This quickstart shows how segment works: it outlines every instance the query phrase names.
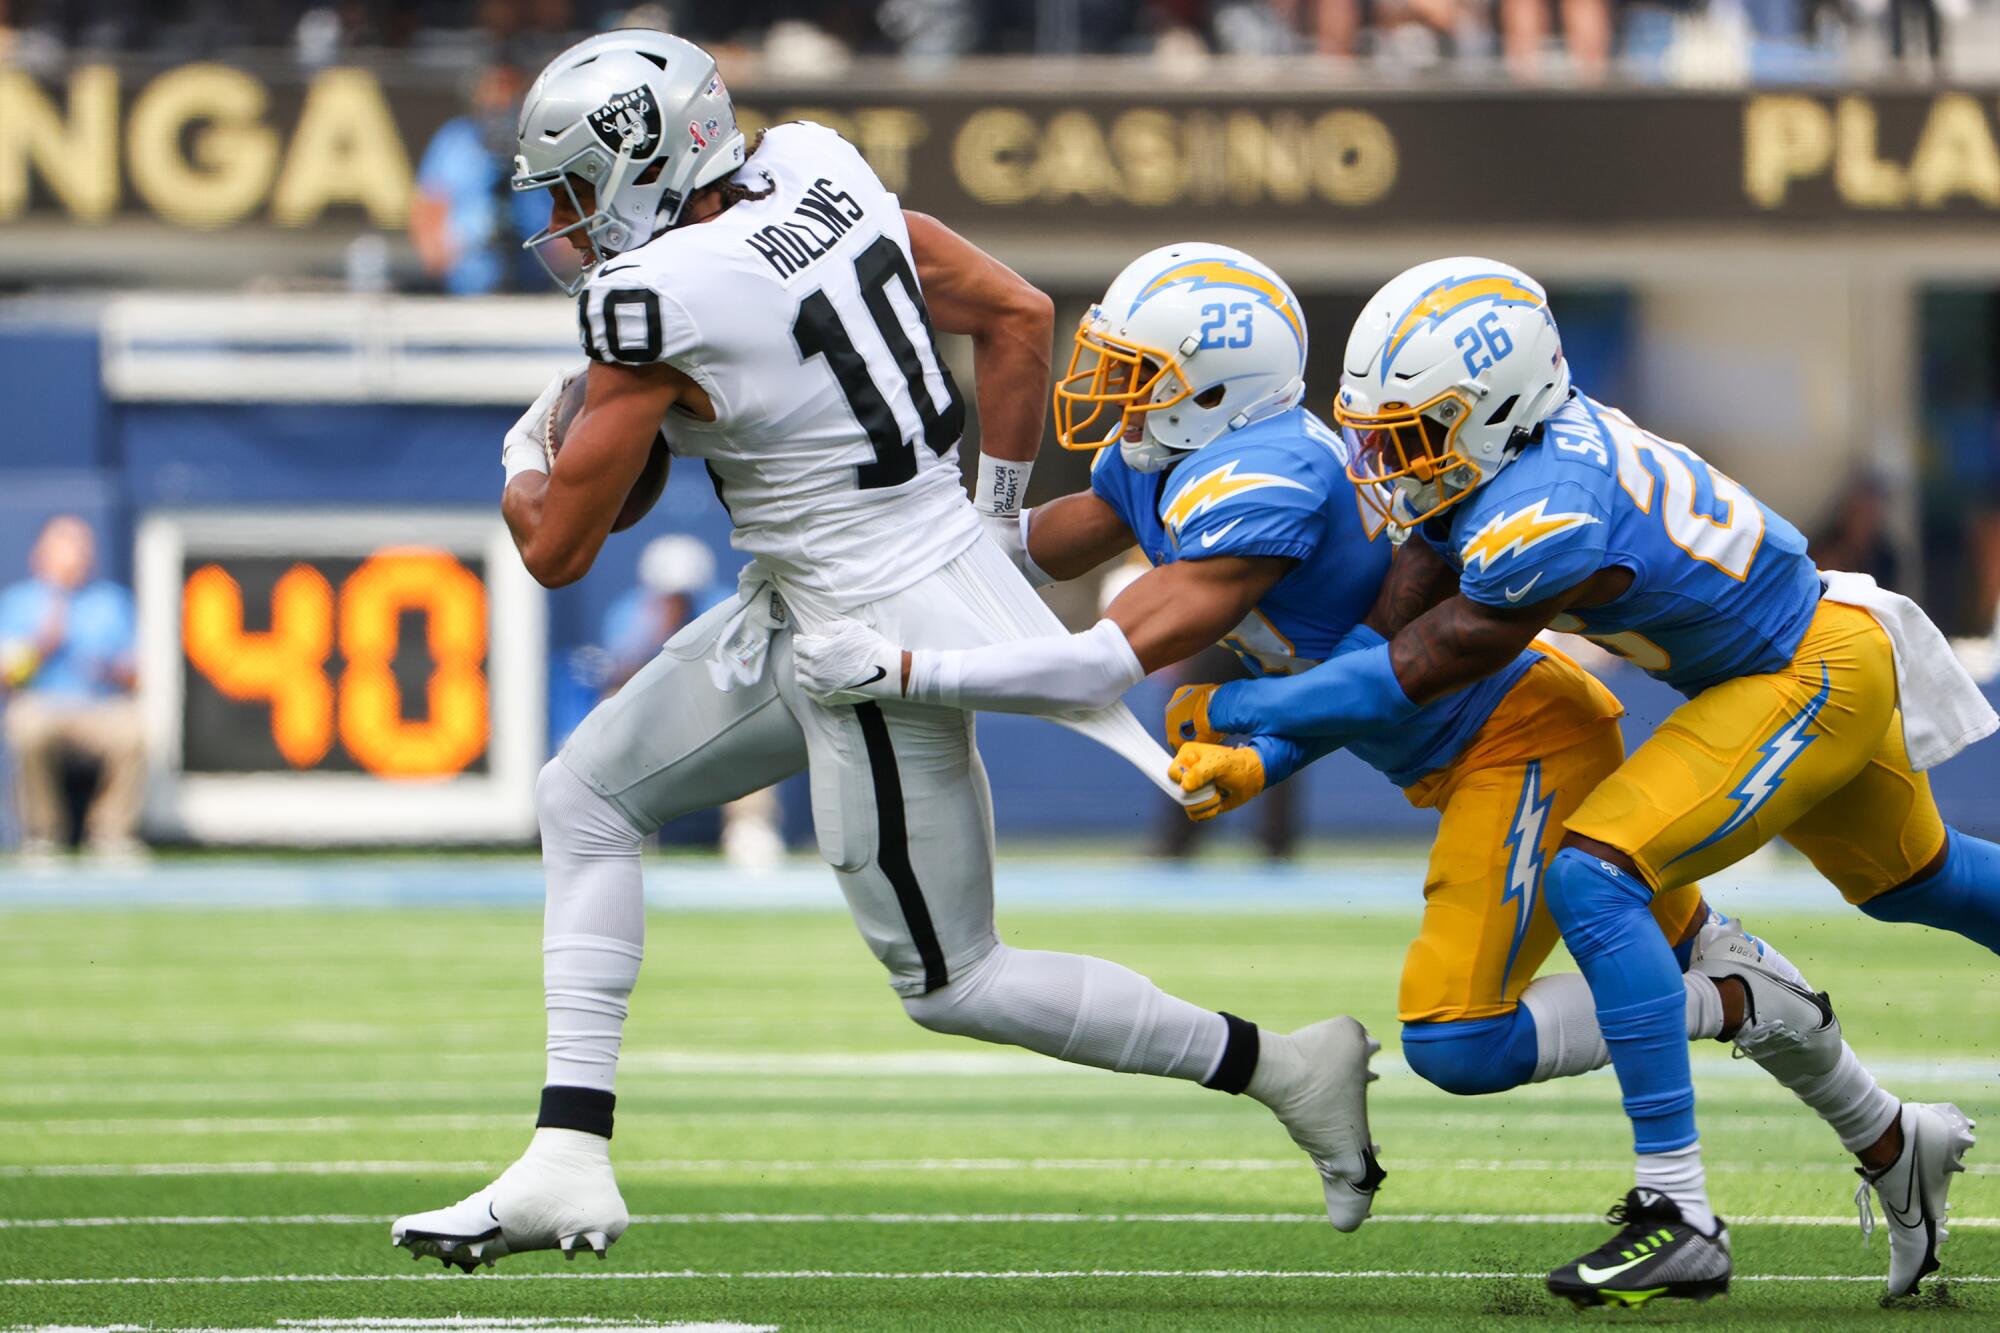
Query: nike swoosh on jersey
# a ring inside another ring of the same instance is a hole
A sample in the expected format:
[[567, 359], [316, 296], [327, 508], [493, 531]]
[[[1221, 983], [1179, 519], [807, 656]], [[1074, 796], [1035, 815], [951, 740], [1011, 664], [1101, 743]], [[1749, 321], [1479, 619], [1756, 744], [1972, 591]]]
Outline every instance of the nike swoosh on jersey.
[[1536, 584], [1546, 571], [1538, 571], [1527, 583], [1517, 590], [1510, 587], [1504, 588], [1504, 595], [1510, 603], [1519, 602]]
[[1657, 1256], [1659, 1251], [1655, 1251], [1606, 1269], [1596, 1269], [1586, 1264], [1578, 1264], [1578, 1275], [1583, 1281], [1593, 1283], [1600, 1282], [1625, 1272]]
[[1246, 516], [1240, 516], [1219, 528], [1203, 533], [1200, 540], [1203, 548], [1210, 548], [1236, 526], [1242, 522]]
[[593, 276], [598, 277], [639, 267], [640, 266], [635, 262], [608, 268], [596, 270]]

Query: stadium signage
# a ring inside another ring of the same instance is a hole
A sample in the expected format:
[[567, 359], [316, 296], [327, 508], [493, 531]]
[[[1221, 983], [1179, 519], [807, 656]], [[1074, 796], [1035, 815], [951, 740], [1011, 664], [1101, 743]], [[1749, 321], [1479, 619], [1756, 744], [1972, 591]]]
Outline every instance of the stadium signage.
[[59, 96], [18, 69], [0, 68], [0, 222], [17, 217], [33, 204], [37, 186], [75, 222], [96, 222], [134, 204], [171, 224], [191, 228], [224, 227], [258, 215], [283, 227], [317, 223], [330, 208], [353, 207], [377, 227], [400, 227], [406, 219], [412, 176], [404, 129], [376, 77], [363, 70], [334, 67], [305, 82], [278, 86], [233, 65], [198, 63], [171, 68], [134, 89], [109, 65], [84, 65], [72, 70]]
[[[1139, 223], [1167, 215], [1193, 223], [1242, 221], [1247, 208], [1261, 225], [1450, 226], [1469, 220], [1517, 227], [1967, 220], [2000, 210], [2000, 98], [1971, 90], [1734, 93], [1554, 92], [1477, 95], [1476, 115], [1490, 140], [1538, 145], [1532, 154], [1470, 156], [1465, 149], [1466, 94], [1245, 90], [1228, 99], [1137, 98], [1104, 91], [820, 90], [806, 98], [748, 86], [742, 118], [747, 128], [796, 117], [823, 120], [847, 134], [910, 205], [962, 221]], [[90, 223], [133, 212], [182, 228], [404, 225], [413, 188], [412, 165], [437, 127], [460, 110], [455, 93], [435, 83], [393, 86], [366, 68], [276, 74], [203, 62], [148, 72], [84, 63], [54, 82], [0, 68], [0, 224], [39, 217]]]
[[1996, 143], [1995, 102], [1958, 91], [1931, 97], [1912, 138], [1908, 130], [1909, 115], [1901, 115], [1903, 133], [1884, 134], [1882, 99], [1853, 95], [1830, 99], [1791, 95], [1754, 96], [1745, 110], [1743, 178], [1745, 194], [1759, 209], [1782, 209], [1794, 196], [1794, 185], [1806, 181], [1830, 182], [1841, 204], [1857, 210], [1935, 209], [1965, 200], [1989, 209], [2000, 208], [2000, 143]]

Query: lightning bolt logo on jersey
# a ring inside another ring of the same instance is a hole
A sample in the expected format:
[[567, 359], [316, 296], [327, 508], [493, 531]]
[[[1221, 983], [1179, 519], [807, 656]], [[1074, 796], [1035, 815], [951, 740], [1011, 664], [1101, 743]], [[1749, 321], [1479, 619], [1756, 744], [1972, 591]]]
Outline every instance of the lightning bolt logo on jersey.
[[[1092, 489], [1120, 515], [1155, 566], [1186, 559], [1275, 556], [1297, 562], [1225, 641], [1254, 674], [1293, 674], [1336, 654], [1365, 646], [1358, 630], [1380, 591], [1391, 553], [1387, 543], [1370, 542], [1337, 436], [1310, 411], [1296, 407], [1229, 434], [1162, 474], [1134, 472], [1115, 449], [1102, 450], [1092, 470]], [[1536, 657], [1529, 652], [1494, 677], [1430, 706], [1403, 728], [1350, 745], [1353, 752], [1403, 786], [1442, 766], [1458, 753]]]
[[1545, 498], [1522, 510], [1496, 515], [1461, 547], [1460, 557], [1466, 567], [1481, 570], [1507, 556], [1527, 551], [1543, 542], [1579, 526], [1601, 521], [1589, 513], [1545, 513], [1548, 502]]
[[1232, 460], [1220, 467], [1204, 472], [1179, 489], [1160, 517], [1169, 531], [1178, 541], [1188, 523], [1203, 516], [1226, 500], [1265, 488], [1280, 487], [1309, 492], [1311, 488], [1303, 483], [1281, 475], [1255, 472], [1237, 473], [1238, 461]]
[[1473, 601], [1497, 607], [1544, 601], [1612, 567], [1630, 572], [1631, 586], [1604, 605], [1572, 608], [1552, 628], [1582, 634], [1691, 696], [1722, 680], [1775, 671], [1790, 661], [1811, 622], [1821, 592], [1818, 575], [1797, 529], [1691, 450], [1645, 431], [1622, 414], [1575, 391], [1516, 459], [1463, 503], [1421, 528], [1426, 540], [1462, 570], [1461, 592]]

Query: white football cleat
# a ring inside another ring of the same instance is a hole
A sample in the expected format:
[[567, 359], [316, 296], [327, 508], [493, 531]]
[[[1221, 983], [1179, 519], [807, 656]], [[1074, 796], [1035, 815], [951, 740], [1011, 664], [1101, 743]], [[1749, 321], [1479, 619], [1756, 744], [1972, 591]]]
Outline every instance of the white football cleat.
[[512, 1253], [557, 1248], [572, 1260], [579, 1247], [596, 1253], [600, 1259], [629, 1226], [629, 1215], [614, 1178], [608, 1157], [608, 1140], [577, 1130], [538, 1128], [528, 1151], [488, 1186], [450, 1206], [401, 1218], [392, 1225], [392, 1244], [409, 1248], [414, 1258], [435, 1257], [468, 1273]]
[[1956, 1105], [1904, 1103], [1899, 1113], [1903, 1139], [1903, 1150], [1893, 1165], [1874, 1175], [1857, 1167], [1863, 1182], [1855, 1194], [1865, 1241], [1873, 1233], [1874, 1217], [1869, 1198], [1871, 1188], [1880, 1199], [1890, 1233], [1889, 1297], [1912, 1295], [1923, 1277], [1939, 1269], [1938, 1251], [1947, 1237], [1949, 1175], [1964, 1171], [1963, 1156], [1974, 1145], [1973, 1123]]
[[1297, 1144], [1307, 1152], [1320, 1174], [1329, 1219], [1338, 1231], [1353, 1232], [1367, 1219], [1376, 1192], [1386, 1174], [1378, 1164], [1367, 1118], [1367, 1084], [1379, 1077], [1368, 1070], [1369, 1060], [1381, 1047], [1355, 1018], [1342, 1016], [1312, 1024], [1287, 1036], [1260, 1029], [1259, 1060], [1246, 1092], [1272, 1109]]
[[1827, 994], [1810, 990], [1790, 963], [1768, 957], [1765, 945], [1733, 919], [1713, 918], [1699, 931], [1689, 969], [1715, 979], [1735, 977], [1746, 991], [1744, 1020], [1730, 1039], [1739, 1055], [1751, 1058], [1783, 1081], [1826, 1074], [1840, 1061], [1843, 1044], [1840, 1027]]

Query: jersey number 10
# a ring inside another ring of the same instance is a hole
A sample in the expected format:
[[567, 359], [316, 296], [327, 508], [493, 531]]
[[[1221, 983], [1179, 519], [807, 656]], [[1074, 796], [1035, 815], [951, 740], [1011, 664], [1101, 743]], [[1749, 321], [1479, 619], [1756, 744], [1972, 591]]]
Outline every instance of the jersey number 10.
[[[917, 282], [900, 247], [887, 235], [876, 238], [854, 261], [862, 299], [906, 386], [922, 425], [925, 446], [941, 457], [962, 438], [965, 419], [964, 402], [936, 347], [935, 334]], [[914, 443], [907, 439], [824, 289], [814, 291], [802, 301], [792, 332], [802, 359], [824, 356], [857, 422], [867, 434], [875, 460], [855, 467], [858, 488], [891, 488], [912, 481], [918, 471]], [[926, 371], [890, 297], [889, 283], [898, 282], [920, 321], [948, 401], [941, 411], [934, 402], [926, 381]]]

